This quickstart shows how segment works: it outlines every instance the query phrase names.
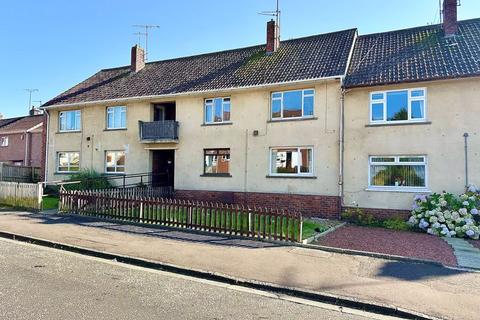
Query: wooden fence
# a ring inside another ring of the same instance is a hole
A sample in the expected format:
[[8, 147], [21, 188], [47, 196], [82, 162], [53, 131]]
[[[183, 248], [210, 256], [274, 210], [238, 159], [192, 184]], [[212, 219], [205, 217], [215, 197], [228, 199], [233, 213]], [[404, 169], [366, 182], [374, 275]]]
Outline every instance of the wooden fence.
[[43, 192], [43, 187], [41, 183], [35, 184], [24, 183], [10, 182], [0, 182], [0, 204], [18, 207], [37, 209], [41, 209]]
[[40, 181], [41, 172], [41, 168], [35, 167], [18, 166], [4, 163], [0, 163], [0, 181], [13, 182], [35, 183]]
[[302, 242], [302, 226], [303, 222], [301, 214], [287, 212], [283, 210], [242, 206], [218, 203], [191, 201], [150, 197], [134, 197], [115, 192], [83, 191], [62, 191], [60, 193], [60, 201], [59, 208], [61, 212], [127, 221], [156, 224], [232, 235], [275, 240]]

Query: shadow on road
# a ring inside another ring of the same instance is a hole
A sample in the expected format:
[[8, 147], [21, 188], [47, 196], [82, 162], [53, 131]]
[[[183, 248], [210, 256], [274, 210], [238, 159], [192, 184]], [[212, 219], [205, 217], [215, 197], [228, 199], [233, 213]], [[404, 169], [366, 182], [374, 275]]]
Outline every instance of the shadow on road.
[[396, 261], [391, 261], [384, 264], [379, 270], [377, 274], [378, 277], [382, 277], [391, 278], [409, 281], [414, 281], [432, 279], [436, 278], [453, 276], [467, 272], [465, 271], [445, 268], [445, 267], [435, 265], [416, 263], [411, 263]]

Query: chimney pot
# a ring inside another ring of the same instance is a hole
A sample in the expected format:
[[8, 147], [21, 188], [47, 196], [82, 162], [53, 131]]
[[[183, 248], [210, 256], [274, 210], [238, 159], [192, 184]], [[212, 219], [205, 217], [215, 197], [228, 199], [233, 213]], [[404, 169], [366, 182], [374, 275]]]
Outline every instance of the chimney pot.
[[454, 36], [457, 32], [458, 30], [457, 9], [457, 0], [444, 0], [443, 5], [443, 29], [446, 37]]
[[145, 65], [145, 58], [144, 51], [140, 46], [136, 45], [131, 48], [131, 71], [136, 72], [137, 72], [143, 69]]
[[273, 19], [268, 22], [267, 23], [267, 34], [266, 53], [269, 54], [273, 54], [278, 48], [280, 44], [279, 31], [279, 27]]

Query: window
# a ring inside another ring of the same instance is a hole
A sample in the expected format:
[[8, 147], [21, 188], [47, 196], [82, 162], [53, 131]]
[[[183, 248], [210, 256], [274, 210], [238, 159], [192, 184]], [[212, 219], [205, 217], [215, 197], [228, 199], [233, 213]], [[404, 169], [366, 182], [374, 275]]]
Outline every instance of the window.
[[110, 174], [121, 173], [125, 173], [125, 152], [123, 151], [106, 151], [106, 159], [105, 172]]
[[369, 187], [384, 187], [396, 189], [409, 188], [425, 188], [427, 179], [426, 172], [426, 156], [370, 156], [369, 183]]
[[73, 111], [64, 111], [59, 113], [59, 131], [65, 132], [66, 131], [80, 131], [81, 129], [81, 114], [80, 110], [77, 110]]
[[313, 175], [313, 149], [309, 147], [307, 148], [302, 147], [298, 148], [272, 148], [270, 161], [271, 165], [270, 172], [271, 175]]
[[271, 98], [271, 116], [272, 120], [286, 118], [290, 118], [313, 117], [314, 111], [314, 89], [307, 89], [305, 90], [300, 90], [280, 92], [273, 92]]
[[107, 129], [125, 129], [126, 127], [126, 107], [124, 106], [117, 106], [113, 107], [108, 107], [107, 110]]
[[385, 122], [391, 122], [426, 121], [425, 113], [426, 89], [408, 89], [404, 90], [400, 90], [381, 92], [373, 92], [370, 96], [370, 120], [372, 123]]
[[204, 175], [220, 175], [229, 176], [230, 168], [230, 149], [204, 149]]
[[57, 172], [62, 173], [78, 172], [80, 168], [80, 159], [79, 152], [58, 152], [57, 155]]
[[7, 147], [8, 145], [8, 137], [0, 137], [0, 147]]
[[205, 100], [205, 116], [204, 120], [206, 124], [214, 123], [229, 122], [230, 120], [230, 113], [231, 105], [230, 98], [214, 98]]

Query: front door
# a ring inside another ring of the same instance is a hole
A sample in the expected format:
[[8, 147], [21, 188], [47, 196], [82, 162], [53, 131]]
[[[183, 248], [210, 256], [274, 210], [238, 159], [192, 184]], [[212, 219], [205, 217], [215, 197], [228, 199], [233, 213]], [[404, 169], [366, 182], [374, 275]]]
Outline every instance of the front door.
[[152, 187], [174, 187], [174, 162], [175, 150], [154, 150], [152, 156]]

